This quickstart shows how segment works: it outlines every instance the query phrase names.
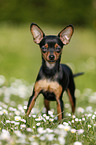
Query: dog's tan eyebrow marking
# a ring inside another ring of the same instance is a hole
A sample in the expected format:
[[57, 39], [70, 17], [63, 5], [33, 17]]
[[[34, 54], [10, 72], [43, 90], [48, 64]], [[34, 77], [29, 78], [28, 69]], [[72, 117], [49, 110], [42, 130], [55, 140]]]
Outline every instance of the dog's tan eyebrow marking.
[[56, 48], [59, 46], [56, 42], [55, 47]]
[[48, 48], [48, 44], [47, 43], [44, 45], [47, 49]]

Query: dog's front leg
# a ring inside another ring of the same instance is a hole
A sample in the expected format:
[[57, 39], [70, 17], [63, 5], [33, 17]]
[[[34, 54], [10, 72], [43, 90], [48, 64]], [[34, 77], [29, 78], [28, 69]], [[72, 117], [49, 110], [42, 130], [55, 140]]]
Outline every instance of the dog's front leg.
[[32, 95], [29, 99], [27, 107], [27, 112], [26, 110], [27, 117], [29, 115], [31, 111], [35, 104], [36, 99], [38, 96], [38, 92], [35, 92], [33, 89], [33, 94]]
[[62, 100], [59, 100], [61, 99], [57, 97], [56, 99], [57, 103], [57, 110], [58, 116], [58, 120], [61, 121], [63, 117], [63, 104]]
[[36, 81], [33, 91], [33, 93], [31, 97], [29, 99], [26, 113], [28, 116], [34, 106], [35, 104], [35, 102], [42, 89], [41, 84], [42, 86], [42, 82], [38, 81]]

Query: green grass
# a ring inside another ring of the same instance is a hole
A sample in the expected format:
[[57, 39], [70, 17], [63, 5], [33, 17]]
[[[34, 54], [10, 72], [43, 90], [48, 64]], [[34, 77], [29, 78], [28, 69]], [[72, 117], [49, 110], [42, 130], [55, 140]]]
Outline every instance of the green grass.
[[[35, 81], [38, 72], [41, 64], [41, 56], [39, 47], [34, 43], [30, 32], [29, 25], [18, 26], [8, 25], [0, 25], [0, 75], [3, 75], [6, 79], [4, 77], [0, 76], [0, 144], [10, 144], [14, 145], [15, 144], [19, 145], [23, 144], [42, 145], [62, 144], [69, 145], [73, 145], [77, 141], [85, 145], [89, 145], [93, 144], [95, 145], [96, 137], [96, 91], [95, 93], [96, 85], [96, 52], [96, 44], [95, 37], [96, 39], [96, 34], [93, 30], [77, 28], [76, 29], [72, 38], [69, 45], [65, 46], [62, 54], [62, 58], [61, 62], [69, 65], [72, 69], [74, 73], [81, 72], [85, 72], [85, 75], [75, 78], [76, 88], [76, 93], [77, 107], [76, 111], [75, 116], [70, 115], [71, 109], [68, 98], [66, 92], [64, 95], [63, 100], [65, 104], [65, 113], [64, 111], [65, 116], [62, 122], [63, 126], [60, 126], [57, 120], [56, 102], [51, 102], [51, 106], [53, 115], [46, 116], [43, 109], [44, 108], [43, 103], [43, 97], [40, 95], [37, 100], [35, 106], [33, 110], [33, 114], [31, 114], [29, 118], [25, 118], [25, 109], [30, 95], [32, 91], [32, 86]], [[47, 35], [50, 34], [56, 34], [64, 28], [58, 27], [52, 27], [41, 25], [41, 27]], [[67, 123], [67, 127], [69, 127], [69, 130], [66, 130], [66, 126], [65, 123]], [[76, 129], [73, 134], [71, 129]], [[81, 128], [83, 131], [80, 135], [80, 130]], [[3, 78], [4, 83], [1, 83]], [[36, 116], [32, 115], [35, 114]]]
[[[11, 79], [9, 85], [4, 85], [7, 83], [5, 82], [3, 83], [0, 88], [0, 99], [1, 97], [0, 106], [0, 144], [9, 145], [24, 145], [28, 144], [37, 145], [83, 145], [87, 144], [88, 145], [94, 144], [95, 145], [96, 137], [96, 112], [95, 105], [96, 107], [96, 102], [92, 101], [92, 96], [96, 97], [96, 93], [92, 92], [92, 90], [87, 89], [82, 93], [81, 94], [80, 90], [76, 90], [77, 100], [77, 107], [75, 115], [71, 115], [70, 113], [71, 109], [66, 93], [64, 99], [65, 105], [64, 118], [60, 125], [57, 119], [58, 115], [56, 113], [56, 104], [52, 102], [51, 104], [51, 108], [54, 108], [49, 112], [49, 116], [46, 115], [45, 112], [43, 104], [43, 99], [41, 95], [37, 100], [36, 104], [32, 111], [32, 112], [29, 117], [26, 117], [25, 112], [27, 101], [28, 100], [32, 85], [31, 87], [30, 87], [27, 82], [24, 81], [19, 79]], [[24, 92], [23, 94], [21, 93]]]
[[[29, 82], [29, 83], [33, 83], [34, 82], [39, 70], [41, 63], [41, 56], [39, 46], [34, 43], [33, 40], [29, 27], [30, 25], [21, 26], [5, 25], [1, 25], [0, 28], [0, 73], [4, 75], [8, 79], [11, 77], [21, 78]], [[94, 84], [96, 80], [96, 72], [95, 74], [96, 69], [95, 65], [96, 61], [96, 40], [95, 42], [96, 35], [94, 31], [85, 29], [79, 29], [79, 28], [74, 31], [74, 34], [69, 44], [70, 45], [65, 46], [63, 51], [61, 63], [68, 63], [70, 64], [72, 68], [74, 73], [81, 71], [85, 72], [85, 75], [77, 79], [76, 78], [77, 87], [79, 87], [79, 89], [86, 87], [90, 88], [90, 87], [95, 90], [95, 86]], [[59, 31], [61, 31], [62, 27], [57, 28], [55, 27], [53, 28], [46, 26], [41, 25], [42, 28], [47, 35], [50, 34], [58, 34]], [[82, 79], [83, 81], [83, 86], [82, 83]], [[89, 62], [87, 61], [91, 59]]]

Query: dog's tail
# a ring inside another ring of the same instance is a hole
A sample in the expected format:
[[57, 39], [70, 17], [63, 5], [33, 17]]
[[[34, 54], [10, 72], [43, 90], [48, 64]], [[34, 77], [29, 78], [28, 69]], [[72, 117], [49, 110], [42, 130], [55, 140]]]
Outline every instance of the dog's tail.
[[73, 77], [76, 77], [84, 74], [84, 72], [79, 72], [81, 73], [73, 74]]

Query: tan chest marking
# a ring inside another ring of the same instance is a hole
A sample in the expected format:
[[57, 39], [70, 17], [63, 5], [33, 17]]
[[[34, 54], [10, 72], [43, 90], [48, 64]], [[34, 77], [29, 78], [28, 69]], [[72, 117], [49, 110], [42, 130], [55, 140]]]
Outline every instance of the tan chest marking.
[[57, 96], [59, 97], [61, 95], [62, 91], [62, 86], [58, 83], [55, 81], [51, 81], [47, 79], [43, 79], [45, 80], [40, 80], [35, 83], [35, 91], [39, 93], [41, 90], [45, 91], [46, 92], [47, 91], [52, 92]]

